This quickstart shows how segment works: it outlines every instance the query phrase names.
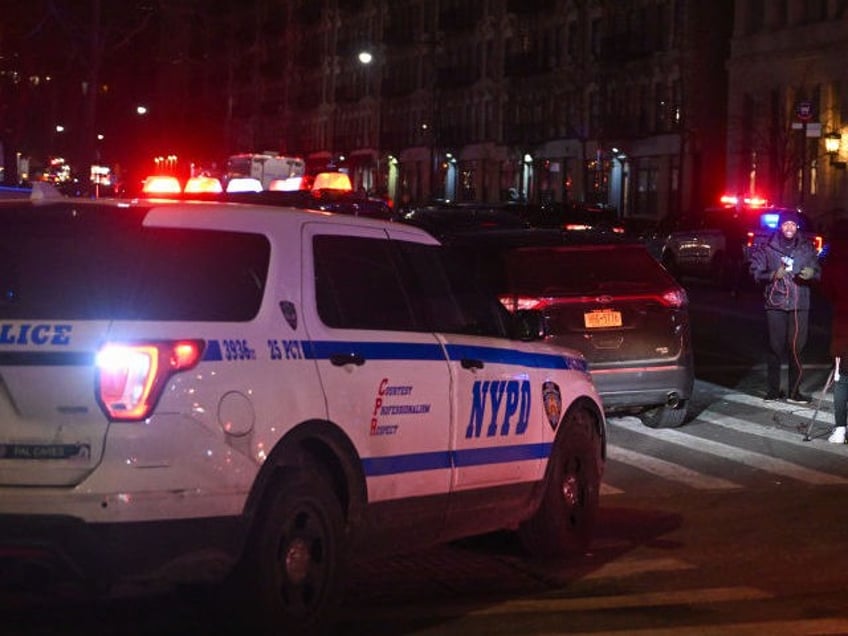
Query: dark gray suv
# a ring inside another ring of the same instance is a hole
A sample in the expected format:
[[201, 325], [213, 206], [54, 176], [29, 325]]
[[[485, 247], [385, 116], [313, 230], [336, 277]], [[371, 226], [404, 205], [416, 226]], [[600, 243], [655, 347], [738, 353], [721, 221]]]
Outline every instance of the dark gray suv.
[[550, 342], [582, 351], [589, 364], [589, 369], [608, 413], [627, 412], [638, 414], [646, 425], [656, 428], [681, 426], [687, 418], [687, 405], [693, 390], [694, 368], [686, 292], [640, 244], [583, 245], [531, 247], [511, 250], [504, 254], [504, 268], [498, 284], [501, 299], [508, 309], [533, 308], [543, 311]]
[[492, 287], [509, 310], [533, 308], [543, 311], [548, 342], [582, 351], [608, 414], [637, 414], [649, 428], [677, 427], [685, 423], [694, 383], [694, 363], [686, 292], [641, 243], [619, 240], [600, 243], [555, 230], [511, 228], [479, 229], [438, 233], [443, 242], [454, 247], [458, 258], [466, 259], [481, 283]]

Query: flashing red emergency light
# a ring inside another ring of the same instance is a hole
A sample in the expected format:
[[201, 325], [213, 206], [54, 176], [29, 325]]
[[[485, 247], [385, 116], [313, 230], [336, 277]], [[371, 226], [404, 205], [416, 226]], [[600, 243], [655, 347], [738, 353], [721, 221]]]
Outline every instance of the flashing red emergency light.
[[179, 194], [182, 190], [179, 180], [176, 177], [163, 175], [148, 176], [144, 181], [142, 191], [147, 194]]
[[[768, 200], [758, 195], [751, 195], [741, 198], [741, 205], [745, 207], [758, 208], [768, 206]], [[727, 207], [737, 207], [740, 203], [740, 198], [735, 195], [724, 195], [720, 197], [720, 202]]]
[[311, 190], [331, 190], [352, 191], [352, 186], [350, 178], [348, 174], [340, 172], [321, 172], [316, 175]]
[[185, 193], [221, 193], [223, 189], [219, 180], [213, 177], [200, 175], [192, 177], [187, 181], [184, 190]]

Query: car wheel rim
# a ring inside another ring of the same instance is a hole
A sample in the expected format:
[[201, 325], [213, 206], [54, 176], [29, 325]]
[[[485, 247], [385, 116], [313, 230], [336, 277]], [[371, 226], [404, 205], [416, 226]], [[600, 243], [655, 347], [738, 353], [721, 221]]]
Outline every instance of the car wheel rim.
[[582, 505], [584, 485], [585, 480], [580, 469], [580, 463], [579, 458], [574, 457], [566, 465], [561, 488], [564, 500], [569, 509], [572, 516], [577, 509]]
[[294, 613], [302, 615], [308, 613], [316, 604], [320, 603], [331, 565], [327, 552], [328, 538], [328, 529], [321, 516], [311, 509], [302, 509], [293, 516], [285, 534], [281, 538], [278, 555], [279, 589], [280, 600]]

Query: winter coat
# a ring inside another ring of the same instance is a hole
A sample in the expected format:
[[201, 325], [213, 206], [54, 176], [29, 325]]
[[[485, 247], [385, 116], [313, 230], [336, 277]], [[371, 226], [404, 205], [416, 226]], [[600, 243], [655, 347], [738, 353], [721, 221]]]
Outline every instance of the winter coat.
[[[812, 245], [799, 231], [786, 247], [781, 233], [777, 231], [765, 242], [756, 247], [751, 256], [750, 271], [755, 281], [765, 284], [764, 296], [766, 309], [795, 310], [810, 310], [810, 283], [821, 279], [821, 269], [816, 252]], [[776, 272], [780, 269], [785, 258], [792, 258], [792, 270], [779, 279], [775, 277]], [[803, 280], [798, 275], [803, 267], [812, 267], [815, 273], [810, 280]]]
[[842, 239], [831, 242], [829, 253], [822, 272], [822, 291], [831, 303], [832, 314], [830, 353], [834, 356], [842, 357], [842, 369], [844, 373], [848, 364], [848, 239]]

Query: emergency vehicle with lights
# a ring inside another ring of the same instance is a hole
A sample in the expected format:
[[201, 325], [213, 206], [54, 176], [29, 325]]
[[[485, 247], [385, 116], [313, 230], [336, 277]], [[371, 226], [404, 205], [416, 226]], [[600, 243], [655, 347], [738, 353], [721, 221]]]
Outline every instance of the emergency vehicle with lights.
[[283, 156], [270, 151], [260, 153], [242, 153], [229, 156], [227, 161], [226, 174], [227, 182], [234, 179], [247, 178], [258, 180], [263, 190], [271, 190], [271, 184], [276, 181], [280, 189], [296, 190], [300, 189], [300, 182], [305, 174], [305, 162], [301, 157]]
[[[772, 205], [766, 200], [759, 196], [741, 197], [726, 195], [721, 198], [721, 205], [708, 208], [697, 214], [682, 217], [666, 239], [662, 250], [661, 261], [674, 276], [689, 276], [708, 279], [720, 284], [733, 285], [739, 281], [750, 260], [750, 253], [754, 246], [765, 241], [775, 231], [781, 211], [788, 209]], [[801, 230], [814, 245], [819, 254], [823, 251], [823, 237], [809, 232], [812, 228], [807, 216], [801, 210], [793, 210], [803, 219]]]
[[215, 202], [86, 200], [45, 197], [39, 200], [0, 200], [0, 494], [0, 552], [21, 567], [3, 568], [0, 577], [35, 569], [46, 585], [91, 582], [99, 594], [197, 580], [237, 582], [252, 615], [289, 633], [305, 633], [331, 619], [349, 558], [414, 548], [497, 529], [514, 529], [531, 553], [549, 555], [584, 549], [592, 534], [606, 452], [604, 410], [582, 355], [544, 342], [544, 325], [537, 311], [510, 313], [451, 262], [451, 254], [421, 228], [323, 212]]

